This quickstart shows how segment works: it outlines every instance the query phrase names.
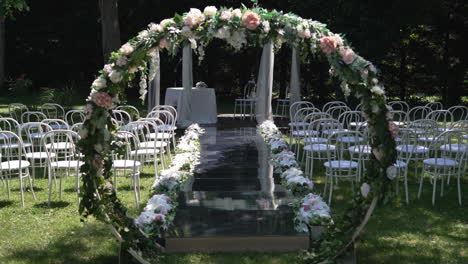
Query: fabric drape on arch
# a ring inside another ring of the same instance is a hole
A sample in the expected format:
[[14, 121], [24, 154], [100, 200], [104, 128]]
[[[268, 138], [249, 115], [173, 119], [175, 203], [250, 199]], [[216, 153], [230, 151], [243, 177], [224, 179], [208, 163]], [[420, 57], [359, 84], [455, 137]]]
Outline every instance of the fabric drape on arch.
[[298, 50], [295, 46], [292, 49], [292, 57], [291, 70], [290, 91], [291, 95], [290, 96], [290, 101], [291, 105], [293, 103], [301, 100], [301, 93], [300, 72], [300, 55]]
[[179, 99], [177, 107], [179, 118], [178, 122], [179, 126], [183, 127], [187, 127], [192, 124], [191, 117], [191, 101], [193, 84], [192, 61], [192, 50], [190, 44], [185, 44], [183, 51], [183, 90]]
[[271, 108], [272, 92], [273, 81], [274, 63], [274, 58], [273, 45], [271, 41], [267, 42], [263, 49], [257, 83], [257, 92], [255, 112], [256, 114], [257, 123], [262, 123], [267, 120], [273, 120], [272, 107]]
[[160, 68], [161, 64], [160, 63], [160, 53], [158, 48], [156, 51], [155, 59], [155, 64], [153, 65], [155, 68], [155, 78], [151, 81], [149, 85], [148, 100], [148, 112], [149, 112], [156, 106], [160, 105], [160, 82], [161, 78], [160, 73], [161, 73]]

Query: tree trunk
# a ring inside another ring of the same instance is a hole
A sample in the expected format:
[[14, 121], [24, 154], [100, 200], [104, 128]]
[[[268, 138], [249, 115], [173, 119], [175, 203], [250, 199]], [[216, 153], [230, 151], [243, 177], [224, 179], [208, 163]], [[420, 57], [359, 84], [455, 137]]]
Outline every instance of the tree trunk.
[[407, 89], [407, 80], [406, 76], [407, 62], [407, 51], [408, 47], [407, 46], [404, 42], [404, 40], [407, 36], [407, 29], [406, 27], [401, 30], [400, 42], [401, 40], [400, 53], [399, 78], [399, 82], [400, 91], [399, 95], [400, 99], [404, 101], [406, 99]]
[[2, 91], [4, 87], [5, 79], [5, 17], [0, 15], [0, 91]]
[[118, 0], [99, 0], [99, 3], [101, 14], [102, 42], [104, 63], [106, 63], [112, 51], [116, 50], [121, 46], [120, 37], [120, 32], [118, 12]]

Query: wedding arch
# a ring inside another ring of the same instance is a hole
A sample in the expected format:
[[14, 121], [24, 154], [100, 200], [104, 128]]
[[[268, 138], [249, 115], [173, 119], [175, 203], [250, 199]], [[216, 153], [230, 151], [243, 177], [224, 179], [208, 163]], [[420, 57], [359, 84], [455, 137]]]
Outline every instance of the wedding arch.
[[[152, 104], [158, 104], [160, 51], [165, 51], [174, 56], [182, 47], [184, 60], [184, 85], [179, 112], [182, 127], [190, 125], [187, 116], [190, 112], [190, 93], [193, 83], [191, 75], [191, 63], [192, 49], [202, 60], [206, 46], [215, 38], [224, 40], [236, 51], [250, 47], [263, 47], [258, 83], [256, 112], [258, 123], [271, 119], [271, 99], [274, 52], [285, 45], [293, 49], [293, 71], [291, 83], [292, 100], [300, 100], [299, 58], [306, 62], [310, 58], [324, 58], [330, 63], [330, 74], [339, 81], [345, 96], [353, 95], [361, 101], [363, 114], [367, 120], [373, 155], [367, 166], [360, 190], [353, 198], [353, 204], [344, 215], [328, 226], [328, 230], [302, 257], [307, 263], [328, 263], [334, 261], [357, 237], [369, 218], [377, 203], [385, 201], [393, 191], [391, 181], [395, 178], [396, 170], [393, 166], [396, 158], [395, 146], [389, 121], [384, 88], [378, 79], [378, 72], [372, 63], [355, 53], [348, 42], [341, 36], [330, 31], [325, 24], [300, 17], [294, 14], [267, 10], [258, 6], [237, 8], [218, 8], [210, 6], [201, 11], [193, 8], [187, 13], [163, 20], [158, 24], [152, 23], [110, 56], [109, 63], [105, 65], [92, 85], [92, 90], [86, 104], [86, 119], [80, 134], [79, 147], [84, 155], [85, 164], [80, 168], [83, 175], [83, 189], [79, 212], [83, 217], [93, 216], [99, 220], [109, 224], [123, 247], [142, 263], [157, 259], [163, 249], [160, 242], [163, 230], [167, 227], [169, 219], [174, 217], [174, 210], [168, 215], [155, 214], [152, 206], [136, 220], [129, 216], [125, 207], [118, 198], [112, 184], [112, 164], [111, 153], [119, 150], [119, 146], [113, 143], [116, 128], [111, 120], [111, 109], [119, 103], [125, 87], [137, 82], [142, 101], [146, 98], [148, 82], [153, 84], [155, 93], [149, 99]], [[182, 140], [183, 146], [178, 148], [180, 155], [173, 173], [182, 171], [183, 175], [192, 172], [196, 159], [190, 158], [191, 154], [197, 153], [200, 128], [192, 125]], [[153, 185], [153, 201], [164, 207], [165, 212], [177, 205], [174, 200], [177, 190]], [[139, 223], [143, 220], [149, 220], [151, 227], [144, 230]], [[169, 195], [156, 195], [159, 190]], [[182, 181], [179, 173], [177, 181]]]

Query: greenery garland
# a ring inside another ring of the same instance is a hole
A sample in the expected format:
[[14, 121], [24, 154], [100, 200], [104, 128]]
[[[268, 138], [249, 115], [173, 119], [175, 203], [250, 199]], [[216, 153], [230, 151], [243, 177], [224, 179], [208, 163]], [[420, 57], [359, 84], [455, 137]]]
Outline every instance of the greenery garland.
[[373, 200], [384, 201], [389, 198], [390, 182], [394, 176], [392, 166], [396, 158], [395, 143], [392, 139], [387, 117], [388, 111], [385, 104], [385, 93], [377, 78], [378, 72], [372, 64], [355, 53], [343, 37], [328, 30], [325, 24], [316, 21], [304, 19], [294, 14], [274, 10], [270, 11], [256, 5], [252, 8], [243, 7], [238, 9], [226, 8], [206, 7], [203, 12], [197, 9], [192, 9], [187, 13], [163, 20], [158, 24], [153, 23], [125, 44], [117, 51], [112, 53], [110, 59], [92, 85], [92, 90], [86, 105], [86, 119], [80, 133], [82, 138], [78, 145], [84, 156], [85, 165], [80, 168], [83, 175], [83, 188], [80, 214], [85, 217], [92, 216], [99, 220], [112, 225], [124, 247], [132, 252], [141, 252], [146, 259], [156, 259], [160, 251], [156, 244], [138, 228], [117, 196], [111, 182], [112, 170], [111, 152], [120, 150], [113, 142], [116, 128], [111, 121], [111, 108], [119, 103], [126, 87], [138, 83], [141, 99], [145, 98], [148, 81], [155, 77], [157, 52], [167, 50], [171, 55], [175, 55], [182, 45], [190, 44], [201, 60], [204, 55], [204, 49], [215, 37], [224, 41], [237, 52], [243, 48], [258, 47], [269, 41], [273, 42], [277, 51], [284, 44], [299, 49], [304, 63], [312, 56], [324, 57], [329, 61], [331, 76], [341, 82], [341, 88], [346, 96], [353, 94], [361, 101], [363, 111], [367, 119], [374, 154], [367, 168], [367, 172], [363, 179], [365, 196], [354, 196], [354, 207], [341, 219], [334, 219], [340, 225], [322, 236], [321, 242], [303, 257], [307, 262], [316, 263], [334, 260], [336, 255], [346, 243], [344, 238], [354, 238], [354, 230], [366, 217], [366, 213]]

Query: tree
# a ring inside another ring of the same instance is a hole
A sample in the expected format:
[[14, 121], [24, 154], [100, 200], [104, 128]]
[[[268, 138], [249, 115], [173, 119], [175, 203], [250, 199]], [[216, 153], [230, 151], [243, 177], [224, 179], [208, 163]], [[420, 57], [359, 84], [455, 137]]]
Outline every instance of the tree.
[[120, 35], [120, 30], [118, 12], [118, 0], [99, 0], [99, 4], [101, 15], [102, 41], [104, 63], [107, 61], [111, 52], [119, 48], [121, 44]]
[[25, 0], [2, 0], [0, 3], [0, 90], [2, 90], [5, 79], [5, 20], [8, 18], [13, 18], [15, 11], [29, 11], [29, 8]]

